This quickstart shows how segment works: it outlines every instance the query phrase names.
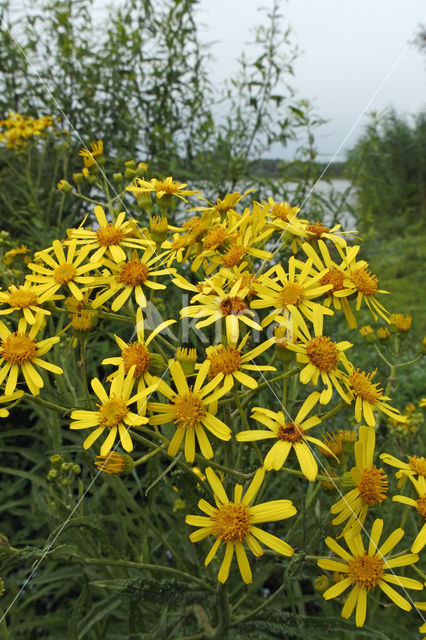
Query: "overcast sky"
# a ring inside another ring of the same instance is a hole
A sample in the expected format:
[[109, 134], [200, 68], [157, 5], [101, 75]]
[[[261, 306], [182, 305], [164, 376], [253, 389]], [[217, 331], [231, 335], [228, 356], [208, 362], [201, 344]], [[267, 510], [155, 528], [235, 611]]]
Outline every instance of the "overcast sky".
[[[426, 23], [426, 0], [280, 0], [281, 12], [292, 29], [294, 42], [303, 51], [294, 64], [295, 73], [294, 84], [299, 96], [314, 99], [320, 115], [330, 121], [318, 134], [318, 147], [323, 159], [330, 159], [339, 148], [355, 123], [363, 112], [379, 111], [391, 105], [400, 113], [413, 114], [426, 107], [426, 55], [422, 55], [416, 47], [408, 45], [420, 23]], [[266, 13], [258, 8], [272, 6], [272, 0], [200, 0], [198, 18], [202, 42], [212, 42], [211, 51], [215, 59], [211, 64], [211, 78], [217, 86], [238, 69], [237, 60], [243, 50], [250, 54], [251, 28], [265, 19]], [[352, 145], [368, 119], [364, 115], [336, 159], [344, 159], [344, 149]], [[291, 155], [291, 148], [284, 155]], [[369, 103], [378, 89], [376, 97]]]

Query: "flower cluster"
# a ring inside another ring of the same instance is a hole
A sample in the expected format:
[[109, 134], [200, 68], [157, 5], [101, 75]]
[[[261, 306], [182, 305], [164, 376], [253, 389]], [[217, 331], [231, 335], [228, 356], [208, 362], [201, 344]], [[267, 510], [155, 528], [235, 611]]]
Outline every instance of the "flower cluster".
[[[224, 554], [216, 577], [222, 583], [229, 579], [234, 553], [243, 582], [250, 583], [253, 578], [246, 551], [260, 558], [264, 546], [287, 558], [295, 551], [284, 539], [289, 531], [281, 522], [294, 516], [301, 507], [288, 498], [284, 481], [278, 498], [254, 505], [256, 496], [278, 474], [290, 474], [312, 483], [319, 480], [341, 494], [331, 507], [332, 523], [350, 551], [328, 536], [324, 543], [341, 559], [325, 558], [317, 562], [322, 569], [339, 574], [339, 580], [323, 594], [326, 599], [337, 597], [352, 586], [341, 615], [348, 618], [354, 610], [357, 626], [365, 624], [367, 592], [377, 587], [400, 607], [408, 611], [410, 604], [390, 584], [421, 590], [422, 583], [393, 573], [392, 568], [414, 564], [426, 543], [426, 524], [422, 524], [414, 537], [409, 555], [387, 557], [405, 533], [398, 528], [379, 546], [384, 520], [374, 519], [367, 551], [361, 535], [371, 514], [389, 497], [389, 477], [376, 458], [376, 428], [390, 420], [402, 423], [408, 421], [392, 404], [390, 383], [384, 390], [374, 371], [362, 371], [352, 354], [353, 342], [337, 338], [333, 316], [353, 331], [357, 326], [356, 315], [364, 304], [374, 320], [380, 318], [399, 332], [407, 332], [408, 320], [390, 316], [382, 303], [378, 279], [360, 253], [353, 234], [303, 217], [299, 208], [282, 201], [247, 202], [248, 193], [230, 193], [212, 203], [169, 176], [164, 179], [146, 176], [148, 165], [129, 162], [123, 174], [114, 174], [115, 183], [123, 183], [120, 194], [106, 205], [89, 206], [80, 225], [35, 253], [24, 282], [0, 291], [0, 312], [8, 323], [0, 322], [0, 385], [4, 385], [2, 403], [38, 396], [48, 377], [62, 375], [53, 346], [65, 340], [80, 348], [80, 369], [85, 396], [71, 408], [70, 430], [84, 432], [83, 449], [96, 448], [99, 474], [136, 473], [137, 467], [158, 452], [180, 465], [197, 464], [203, 469], [198, 506], [203, 515], [186, 515], [186, 523], [197, 528], [189, 534], [191, 542], [214, 538], [204, 564], [211, 564], [222, 545]], [[397, 480], [405, 480], [411, 495], [393, 495], [392, 500], [412, 507], [424, 521], [426, 517], [426, 461], [414, 453], [407, 462], [383, 453], [383, 464], [398, 467]], [[79, 197], [83, 179], [101, 188], [100, 170], [104, 162], [102, 140], [79, 152], [84, 164], [81, 174], [74, 174], [77, 191], [65, 180], [57, 187]], [[87, 346], [96, 326], [106, 327], [111, 321], [124, 332], [103, 331], [111, 337], [111, 354], [96, 363], [96, 378], [86, 379]], [[350, 427], [325, 436], [329, 418], [346, 410]], [[195, 194], [204, 204], [190, 208], [185, 218], [174, 214], [177, 203], [183, 208]], [[130, 454], [141, 442], [148, 450], [140, 460], [133, 460]], [[176, 312], [176, 298], [183, 293], [187, 302]], [[229, 487], [229, 477], [249, 481], [245, 488], [240, 482]], [[70, 323], [55, 324], [56, 319], [69, 315]], [[127, 210], [136, 204], [138, 211], [132, 218]]]

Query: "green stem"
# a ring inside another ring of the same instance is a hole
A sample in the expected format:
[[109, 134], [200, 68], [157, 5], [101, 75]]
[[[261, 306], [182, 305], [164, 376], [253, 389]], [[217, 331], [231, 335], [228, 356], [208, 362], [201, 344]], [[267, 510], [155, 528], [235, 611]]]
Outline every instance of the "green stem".
[[230, 612], [228, 594], [227, 585], [218, 583], [218, 604], [217, 609], [219, 621], [211, 640], [227, 640], [230, 624]]
[[407, 362], [401, 363], [396, 365], [397, 368], [399, 368], [412, 365], [413, 364], [422, 358], [424, 354], [420, 353], [415, 358]]
[[72, 408], [64, 407], [55, 403], [42, 399], [37, 396], [33, 396], [29, 394], [24, 394], [24, 398], [32, 401], [40, 405], [58, 412], [62, 414], [70, 413], [74, 410]]
[[378, 346], [377, 346], [376, 342], [374, 342], [374, 346], [377, 353], [382, 360], [382, 361], [386, 363], [386, 364], [389, 368], [393, 368], [391, 364], [382, 353]]
[[342, 401], [338, 404], [338, 405], [328, 412], [319, 416], [320, 417], [322, 421], [324, 421], [342, 411], [346, 408], [350, 406], [346, 402]]
[[80, 346], [80, 367], [82, 384], [84, 391], [87, 403], [88, 408], [91, 409], [92, 405], [88, 386], [87, 379], [85, 362], [86, 348], [87, 344], [87, 340], [82, 340]]

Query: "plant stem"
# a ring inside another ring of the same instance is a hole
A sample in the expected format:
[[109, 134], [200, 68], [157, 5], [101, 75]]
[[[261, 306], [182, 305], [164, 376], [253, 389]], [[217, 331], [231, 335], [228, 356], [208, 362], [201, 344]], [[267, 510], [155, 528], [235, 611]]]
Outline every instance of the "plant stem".
[[72, 408], [64, 407], [55, 403], [42, 399], [37, 396], [33, 396], [29, 394], [24, 394], [23, 398], [30, 400], [40, 405], [58, 412], [62, 414], [70, 413], [74, 410]]

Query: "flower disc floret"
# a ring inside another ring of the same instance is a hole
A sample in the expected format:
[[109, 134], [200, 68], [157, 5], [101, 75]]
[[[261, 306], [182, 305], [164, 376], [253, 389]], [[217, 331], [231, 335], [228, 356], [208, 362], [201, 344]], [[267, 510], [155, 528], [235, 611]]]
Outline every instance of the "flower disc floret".
[[209, 376], [213, 378], [219, 373], [230, 374], [235, 371], [239, 370], [241, 362], [241, 354], [240, 350], [231, 347], [220, 345], [217, 349], [208, 356], [210, 363]]
[[369, 590], [377, 586], [383, 577], [383, 572], [384, 562], [378, 555], [368, 555], [366, 552], [362, 555], [353, 556], [348, 563], [348, 576], [352, 582], [352, 583], [357, 584], [362, 588]]
[[378, 290], [378, 278], [373, 274], [367, 270], [363, 266], [361, 268], [349, 271], [349, 277], [355, 286], [358, 291], [365, 295], [375, 295]]
[[326, 295], [330, 296], [337, 291], [340, 291], [344, 289], [344, 276], [343, 272], [338, 269], [334, 268], [329, 268], [326, 274], [320, 278], [320, 285], [326, 285], [331, 284], [333, 289], [329, 289], [326, 293]]
[[286, 424], [281, 426], [280, 426], [278, 430], [277, 437], [285, 441], [293, 443], [298, 441], [303, 438], [304, 430], [294, 422], [290, 422]]
[[205, 409], [202, 400], [195, 394], [190, 390], [186, 395], [178, 395], [174, 398], [172, 411], [173, 415], [173, 420], [177, 425], [177, 427], [189, 427], [193, 428], [199, 425], [202, 419], [205, 415]]
[[128, 408], [124, 400], [117, 398], [111, 398], [100, 407], [99, 414], [100, 414], [99, 423], [101, 426], [109, 428], [117, 426], [121, 423], [128, 412]]
[[306, 353], [312, 363], [322, 371], [328, 372], [333, 370], [336, 368], [339, 361], [339, 351], [335, 343], [325, 336], [319, 336], [309, 341], [306, 346]]
[[279, 294], [280, 301], [284, 307], [288, 305], [297, 305], [302, 301], [304, 297], [303, 288], [296, 283], [288, 282], [282, 289]]
[[228, 296], [221, 301], [220, 307], [224, 316], [233, 315], [238, 315], [244, 312], [247, 308], [246, 304], [241, 298], [237, 296], [231, 297]]
[[1, 354], [6, 361], [12, 364], [21, 365], [26, 362], [33, 359], [36, 355], [37, 350], [36, 343], [24, 333], [16, 332], [9, 336], [4, 342], [1, 348]]
[[96, 234], [99, 245], [108, 247], [112, 245], [117, 245], [123, 240], [124, 234], [123, 230], [108, 222], [107, 226], [97, 229]]
[[149, 271], [145, 264], [144, 264], [139, 260], [132, 260], [124, 265], [121, 269], [119, 276], [119, 281], [123, 283], [128, 286], [134, 287], [141, 284], [147, 280], [149, 275]]
[[124, 370], [126, 375], [133, 365], [135, 366], [134, 375], [137, 378], [147, 372], [152, 359], [152, 357], [148, 349], [145, 345], [138, 342], [134, 342], [129, 344], [126, 348], [122, 350], [121, 356], [124, 362]]
[[20, 309], [28, 307], [32, 305], [37, 306], [38, 302], [38, 298], [34, 292], [30, 291], [21, 288], [12, 292], [9, 296], [8, 303], [11, 307], [20, 308]]
[[355, 369], [350, 376], [350, 382], [355, 393], [355, 394], [368, 402], [376, 402], [383, 394], [382, 390], [379, 388], [379, 383], [374, 383], [371, 381], [376, 372], [368, 374]]
[[65, 284], [73, 280], [77, 274], [76, 269], [73, 264], [65, 262], [54, 269], [53, 276], [54, 280], [59, 284]]
[[425, 519], [426, 519], [426, 495], [420, 498], [416, 501], [417, 505], [416, 507], [419, 514]]
[[325, 233], [329, 233], [330, 230], [331, 229], [324, 225], [320, 222], [313, 222], [307, 226], [306, 231], [311, 235], [313, 235], [319, 238]]
[[409, 458], [409, 465], [411, 469], [412, 470], [417, 474], [426, 477], [426, 458], [422, 456], [421, 457], [413, 456]]
[[206, 249], [211, 249], [216, 247], [221, 246], [227, 237], [228, 233], [224, 227], [218, 226], [206, 234], [206, 235], [203, 239], [202, 243]]
[[242, 542], [247, 536], [250, 529], [250, 513], [248, 507], [243, 504], [228, 503], [219, 508], [211, 517], [212, 525], [212, 533], [225, 542]]
[[245, 247], [241, 245], [232, 245], [228, 250], [223, 256], [221, 260], [223, 266], [229, 268], [234, 266], [240, 263], [246, 252]]
[[362, 502], [367, 505], [371, 506], [377, 503], [381, 503], [386, 497], [388, 486], [387, 476], [382, 469], [379, 469], [374, 466], [370, 468], [365, 468], [363, 471], [361, 480], [358, 486]]

